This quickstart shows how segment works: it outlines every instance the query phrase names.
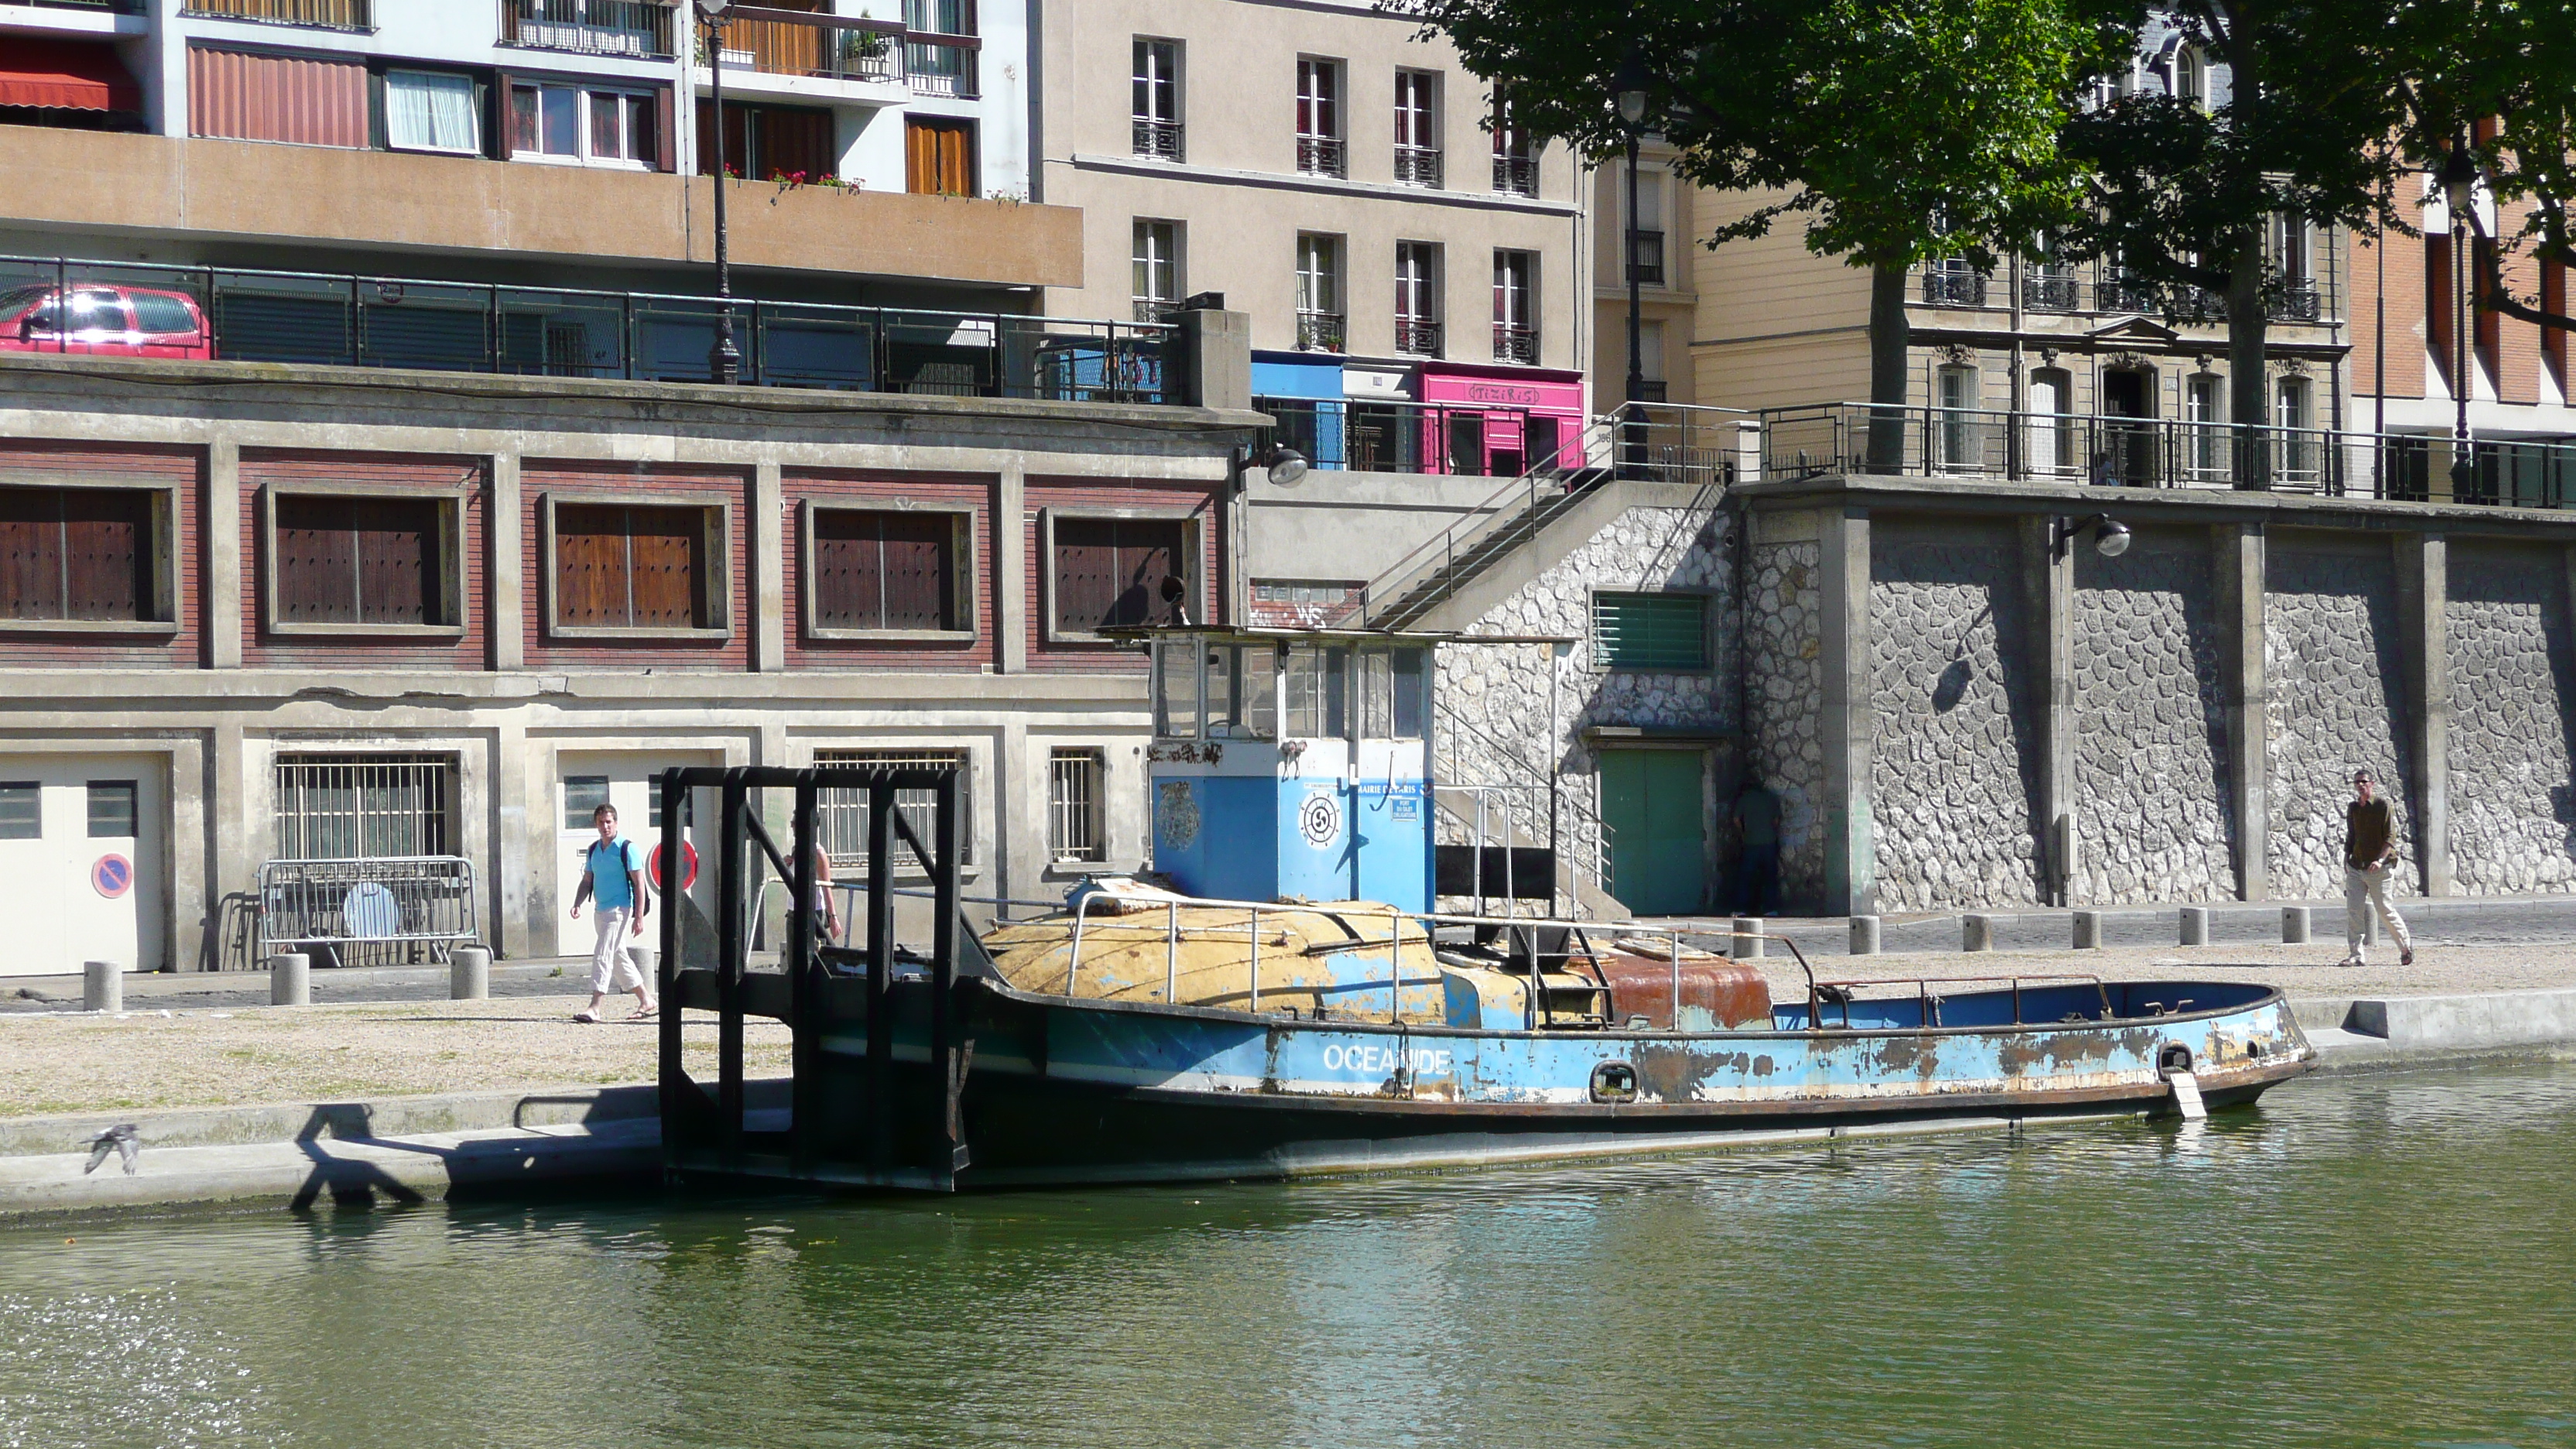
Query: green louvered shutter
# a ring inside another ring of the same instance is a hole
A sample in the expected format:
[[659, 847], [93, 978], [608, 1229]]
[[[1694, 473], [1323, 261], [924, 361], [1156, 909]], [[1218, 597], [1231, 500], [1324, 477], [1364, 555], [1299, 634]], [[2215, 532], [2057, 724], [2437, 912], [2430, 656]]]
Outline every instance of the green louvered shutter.
[[1593, 601], [1595, 666], [1624, 670], [1689, 671], [1707, 668], [1705, 597], [1691, 593], [1596, 593]]

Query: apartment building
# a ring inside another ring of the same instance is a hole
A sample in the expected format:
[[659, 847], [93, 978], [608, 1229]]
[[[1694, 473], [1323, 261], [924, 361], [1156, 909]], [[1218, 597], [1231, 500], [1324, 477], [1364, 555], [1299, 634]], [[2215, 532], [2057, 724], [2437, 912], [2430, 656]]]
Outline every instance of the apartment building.
[[1641, 137], [1632, 210], [1628, 171], [1624, 158], [1608, 160], [1589, 172], [1592, 235], [1590, 280], [1594, 319], [1589, 364], [1602, 410], [1625, 399], [1629, 365], [1631, 278], [1635, 284], [1641, 401], [1690, 405], [1698, 401], [1692, 351], [1698, 296], [1699, 261], [1707, 249], [1696, 244], [1706, 231], [1699, 218], [1709, 201], [1674, 171], [1675, 152], [1657, 135]]
[[1515, 475], [1535, 462], [1578, 453], [1588, 408], [1582, 176], [1575, 155], [1529, 136], [1444, 42], [1359, 0], [1098, 0], [1050, 11], [1039, 29], [1039, 200], [1083, 208], [1087, 221], [1083, 286], [1049, 289], [1048, 308], [1073, 315], [1160, 318], [1193, 294], [1215, 293], [1252, 320], [1255, 395], [1279, 401], [1284, 434], [1326, 469], [1431, 476]]

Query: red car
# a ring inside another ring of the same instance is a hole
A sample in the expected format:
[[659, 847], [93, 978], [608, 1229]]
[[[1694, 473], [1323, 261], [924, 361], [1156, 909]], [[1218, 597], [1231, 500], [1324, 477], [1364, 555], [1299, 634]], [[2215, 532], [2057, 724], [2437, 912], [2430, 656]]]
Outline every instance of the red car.
[[210, 333], [196, 298], [185, 292], [103, 284], [73, 284], [67, 288], [35, 283], [0, 293], [0, 351], [152, 357], [204, 360], [214, 357]]

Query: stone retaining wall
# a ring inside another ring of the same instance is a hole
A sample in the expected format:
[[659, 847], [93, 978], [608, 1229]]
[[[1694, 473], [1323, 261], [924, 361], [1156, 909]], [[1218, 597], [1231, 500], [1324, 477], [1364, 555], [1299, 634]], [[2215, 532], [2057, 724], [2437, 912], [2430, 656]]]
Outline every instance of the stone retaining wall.
[[1823, 709], [1823, 667], [1821, 645], [1820, 547], [1812, 539], [1758, 544], [1750, 550], [1743, 628], [1746, 651], [1747, 727], [1752, 767], [1781, 800], [1780, 888], [1789, 900], [1813, 900], [1825, 887], [1822, 749], [1818, 729]]
[[2267, 556], [2264, 656], [2268, 696], [2270, 783], [2269, 864], [2272, 893], [2285, 898], [2340, 896], [2343, 886], [2342, 845], [2351, 774], [2363, 765], [2373, 769], [2382, 790], [2398, 804], [2401, 867], [2392, 873], [2392, 886], [2411, 890], [2416, 883], [2410, 812], [2414, 772], [2405, 724], [2404, 675], [2394, 561], [2388, 544], [2375, 539], [2350, 547], [2275, 541]]
[[2452, 871], [2456, 890], [2468, 894], [2576, 890], [2576, 771], [2571, 771], [2568, 706], [2576, 703], [2576, 649], [2571, 649], [2567, 560], [2563, 551], [2463, 545], [2450, 550], [2446, 623], [2449, 677], [2448, 791]]
[[2159, 536], [2140, 533], [2127, 554], [2108, 560], [2089, 548], [2075, 552], [2073, 612], [2075, 855], [2071, 900], [2102, 904], [2226, 898], [2236, 891], [2227, 803], [2233, 788], [2227, 762], [2223, 662], [2210, 544], [2205, 533], [2180, 532]]

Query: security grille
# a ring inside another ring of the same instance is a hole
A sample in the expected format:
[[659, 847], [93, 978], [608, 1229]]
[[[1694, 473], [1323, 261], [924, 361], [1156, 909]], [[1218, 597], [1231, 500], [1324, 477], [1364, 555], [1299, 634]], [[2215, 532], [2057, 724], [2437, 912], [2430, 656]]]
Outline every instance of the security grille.
[[1707, 668], [1705, 597], [1674, 593], [1604, 593], [1594, 595], [1594, 665], [1601, 668], [1648, 671], [1689, 671]]
[[[817, 749], [813, 762], [817, 768], [880, 768], [956, 766], [959, 770], [960, 858], [964, 863], [973, 864], [970, 756], [964, 750], [911, 750]], [[818, 797], [818, 826], [827, 854], [836, 868], [865, 863], [870, 829], [868, 792], [825, 789]], [[927, 790], [898, 790], [895, 803], [900, 817], [925, 846], [935, 846], [934, 792]], [[920, 864], [897, 836], [897, 860]]]
[[1102, 820], [1105, 761], [1097, 749], [1061, 748], [1052, 751], [1050, 765], [1049, 821], [1051, 854], [1056, 860], [1094, 862], [1106, 860], [1105, 835]]
[[274, 858], [290, 860], [375, 859], [451, 855], [454, 757], [437, 755], [386, 754], [382, 755], [283, 755], [276, 762]]

